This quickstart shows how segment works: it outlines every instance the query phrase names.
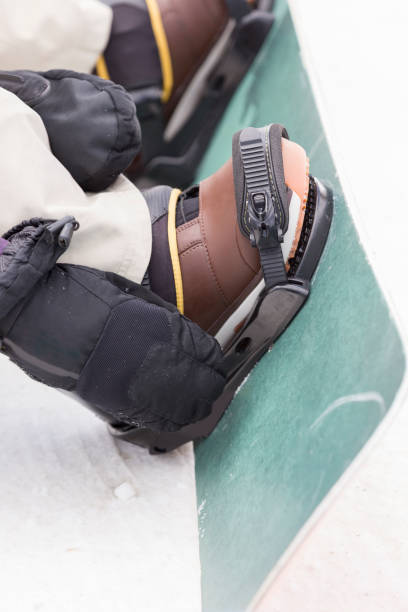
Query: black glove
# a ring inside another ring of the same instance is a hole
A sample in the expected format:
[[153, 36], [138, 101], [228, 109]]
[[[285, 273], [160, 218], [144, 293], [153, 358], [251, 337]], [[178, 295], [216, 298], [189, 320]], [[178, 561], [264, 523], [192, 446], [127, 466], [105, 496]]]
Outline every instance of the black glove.
[[124, 88], [111, 82], [92, 75], [77, 73], [65, 70], [52, 70], [47, 72], [18, 71], [10, 72], [0, 71], [0, 86], [12, 92], [39, 114], [47, 130], [52, 152], [67, 169], [85, 191], [100, 191], [112, 184], [119, 174], [131, 164], [141, 147], [141, 133], [134, 102]]
[[213, 401], [223, 392], [225, 380], [222, 370], [223, 355], [217, 341], [179, 313], [177, 309], [146, 289], [119, 276], [80, 266], [55, 264], [67, 247], [77, 223], [71, 216], [57, 222], [34, 219], [10, 230], [0, 242], [0, 328], [1, 350], [31, 377], [45, 384], [71, 392], [111, 424], [123, 424], [159, 431], [172, 432], [204, 418], [210, 413]]

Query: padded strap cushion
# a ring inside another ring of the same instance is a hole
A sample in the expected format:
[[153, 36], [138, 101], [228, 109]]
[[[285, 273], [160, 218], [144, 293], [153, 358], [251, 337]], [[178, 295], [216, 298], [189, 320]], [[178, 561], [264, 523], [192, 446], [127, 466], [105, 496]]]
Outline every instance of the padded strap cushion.
[[284, 207], [284, 222], [281, 228], [284, 234], [287, 230], [289, 217], [289, 210], [287, 194], [287, 190], [285, 182], [285, 177], [282, 153], [282, 138], [290, 139], [286, 130], [281, 124], [272, 124], [269, 129], [270, 161], [270, 169], [272, 173], [272, 177], [278, 190], [280, 200], [279, 205]]

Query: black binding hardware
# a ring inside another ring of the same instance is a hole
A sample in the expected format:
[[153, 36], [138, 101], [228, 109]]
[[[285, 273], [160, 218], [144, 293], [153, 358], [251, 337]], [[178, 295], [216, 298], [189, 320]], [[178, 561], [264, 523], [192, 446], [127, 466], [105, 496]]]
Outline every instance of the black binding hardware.
[[287, 276], [281, 246], [283, 239], [283, 233], [278, 221], [276, 206], [279, 197], [276, 189], [269, 179], [267, 161], [262, 136], [245, 140], [242, 134], [240, 141], [240, 148], [245, 180], [246, 194], [246, 207], [250, 231], [250, 240], [253, 247], [258, 247], [266, 288], [271, 288], [279, 284], [287, 283]]
[[250, 13], [253, 10], [250, 4], [245, 0], [226, 0], [228, 11], [231, 18], [239, 20]]
[[66, 249], [69, 247], [74, 231], [78, 230], [80, 226], [78, 222], [74, 217], [70, 216], [66, 216], [61, 219], [52, 223], [52, 224], [48, 226], [48, 232], [53, 236], [58, 235], [58, 243], [61, 248]]

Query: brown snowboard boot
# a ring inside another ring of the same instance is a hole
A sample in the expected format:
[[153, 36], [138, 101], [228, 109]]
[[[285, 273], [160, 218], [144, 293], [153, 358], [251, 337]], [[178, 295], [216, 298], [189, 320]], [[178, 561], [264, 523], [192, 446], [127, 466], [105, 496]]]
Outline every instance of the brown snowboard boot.
[[182, 186], [190, 183], [205, 148], [234, 91], [250, 67], [272, 25], [271, 0], [205, 0], [105, 0], [113, 9], [113, 21], [110, 40], [96, 67], [96, 73], [124, 86], [131, 94], [136, 104], [143, 135], [143, 150], [127, 173], [134, 179], [145, 173], [155, 182], [174, 181]]
[[283, 285], [300, 281], [309, 283], [318, 262], [327, 236], [331, 217], [331, 199], [325, 187], [309, 175], [309, 161], [303, 148], [288, 139], [286, 130], [277, 124], [263, 128], [248, 128], [235, 135], [233, 143], [233, 157], [216, 173], [196, 186], [182, 192], [166, 187], [157, 187], [146, 192], [145, 196], [152, 216], [153, 244], [152, 256], [147, 275], [151, 289], [166, 299], [175, 303], [184, 314], [216, 337], [225, 348], [238, 333], [262, 292]]
[[182, 193], [169, 187], [156, 187], [145, 193], [152, 219], [153, 247], [146, 283], [163, 297], [177, 304], [181, 311], [215, 335], [223, 350], [222, 368], [226, 381], [223, 392], [212, 405], [211, 414], [198, 422], [188, 424], [175, 433], [158, 433], [148, 429], [132, 428], [111, 429], [113, 434], [126, 440], [149, 447], [152, 452], [167, 452], [188, 441], [202, 439], [213, 431], [240, 386], [256, 363], [287, 327], [305, 303], [310, 291], [310, 282], [322, 254], [330, 226], [333, 212], [332, 195], [329, 189], [309, 175], [308, 161], [303, 148], [289, 141], [285, 129], [277, 124], [262, 128], [247, 128], [237, 133], [233, 140], [232, 159], [211, 177]]

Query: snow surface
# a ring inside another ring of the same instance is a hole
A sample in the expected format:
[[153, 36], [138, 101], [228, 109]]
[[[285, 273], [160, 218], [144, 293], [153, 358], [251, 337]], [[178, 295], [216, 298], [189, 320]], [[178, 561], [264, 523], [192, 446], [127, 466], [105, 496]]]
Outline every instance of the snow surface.
[[30, 380], [5, 358], [0, 358], [0, 417], [2, 436], [0, 444], [1, 497], [0, 512], [0, 569], [1, 609], [10, 612], [129, 612], [200, 611], [200, 576], [193, 448], [190, 444], [168, 455], [150, 456], [145, 450], [114, 439], [108, 434], [105, 424], [84, 408], [64, 395]]

